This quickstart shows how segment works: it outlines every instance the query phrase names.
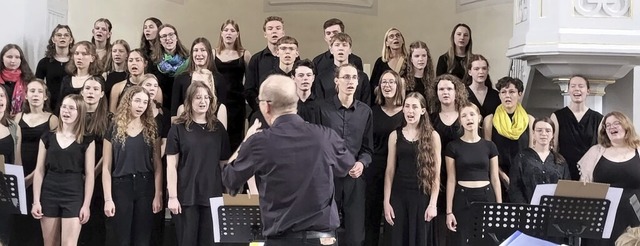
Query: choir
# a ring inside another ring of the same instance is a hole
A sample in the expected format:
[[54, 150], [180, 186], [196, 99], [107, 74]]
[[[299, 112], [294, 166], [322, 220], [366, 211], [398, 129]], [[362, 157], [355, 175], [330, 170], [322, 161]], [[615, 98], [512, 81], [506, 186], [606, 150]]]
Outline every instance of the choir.
[[[342, 21], [332, 18], [322, 25], [328, 50], [310, 60], [298, 56], [299, 41], [285, 34], [284, 20], [276, 15], [265, 18], [263, 28], [267, 48], [252, 54], [242, 46], [239, 24], [233, 20], [222, 22], [217, 45], [199, 36], [188, 50], [182, 43], [176, 27], [151, 16], [144, 21], [139, 49], [124, 40], [111, 41], [113, 26], [106, 17], [94, 21], [91, 41], [76, 40], [69, 25], [57, 25], [52, 31], [45, 53], [33, 73], [20, 46], [7, 43], [0, 52], [0, 152], [8, 163], [23, 165], [30, 216], [14, 216], [11, 236], [0, 241], [12, 245], [158, 245], [166, 206], [172, 215], [179, 245], [213, 245], [211, 213], [207, 199], [227, 192], [221, 181], [221, 168], [243, 141], [247, 126], [254, 124], [268, 127], [259, 109], [258, 88], [272, 74], [289, 76], [297, 83], [298, 113], [306, 122], [328, 126], [346, 141], [348, 151], [356, 157], [355, 167], [347, 176], [335, 177], [335, 199], [341, 215], [340, 245], [470, 245], [470, 202], [499, 202], [529, 203], [536, 184], [557, 183], [561, 178], [607, 183], [624, 189], [623, 198], [640, 194], [640, 139], [628, 117], [616, 111], [604, 116], [588, 108], [585, 102], [590, 90], [588, 78], [578, 75], [569, 78], [570, 105], [553, 113], [550, 117], [533, 118], [520, 102], [525, 88], [519, 78], [503, 77], [494, 86], [489, 75], [489, 60], [472, 51], [471, 28], [465, 24], [455, 25], [450, 36], [451, 47], [433, 63], [429, 47], [422, 41], [407, 43], [399, 28], [391, 27], [384, 35], [381, 55], [374, 63], [370, 78], [362, 69], [362, 60], [352, 52], [353, 43]], [[640, 226], [629, 204], [621, 202], [612, 240], [584, 242], [590, 245], [611, 245], [627, 226]]]

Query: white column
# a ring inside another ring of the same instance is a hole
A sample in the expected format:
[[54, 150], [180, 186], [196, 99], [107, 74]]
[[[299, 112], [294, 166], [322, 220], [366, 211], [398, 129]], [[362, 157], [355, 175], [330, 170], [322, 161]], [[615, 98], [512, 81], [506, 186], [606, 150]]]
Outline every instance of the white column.
[[[615, 83], [615, 81], [611, 80], [602, 80], [590, 79], [590, 94], [587, 98], [587, 102], [586, 103], [588, 107], [595, 111], [602, 113], [603, 109], [603, 97], [606, 93], [605, 90], [608, 85]], [[560, 88], [561, 94], [562, 96], [563, 94], [564, 106], [568, 106], [570, 104], [571, 100], [570, 96], [568, 92], [568, 78], [557, 78], [553, 80]], [[635, 70], [640, 70], [639, 68]]]
[[[640, 66], [635, 66], [633, 72], [633, 86], [632, 84], [633, 92], [633, 100], [632, 105], [640, 105]], [[640, 106], [634, 106], [633, 109], [633, 115], [631, 116], [635, 127], [636, 131], [640, 130]]]

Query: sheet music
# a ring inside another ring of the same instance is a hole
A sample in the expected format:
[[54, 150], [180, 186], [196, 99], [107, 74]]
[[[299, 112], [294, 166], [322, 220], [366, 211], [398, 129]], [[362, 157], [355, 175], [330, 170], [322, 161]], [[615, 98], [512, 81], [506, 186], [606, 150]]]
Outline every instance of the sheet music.
[[218, 209], [219, 207], [224, 205], [223, 197], [212, 197], [214, 198], [210, 198], [210, 207], [212, 216], [213, 228], [214, 241], [215, 243], [219, 243], [221, 238], [220, 235], [220, 231], [219, 218]]

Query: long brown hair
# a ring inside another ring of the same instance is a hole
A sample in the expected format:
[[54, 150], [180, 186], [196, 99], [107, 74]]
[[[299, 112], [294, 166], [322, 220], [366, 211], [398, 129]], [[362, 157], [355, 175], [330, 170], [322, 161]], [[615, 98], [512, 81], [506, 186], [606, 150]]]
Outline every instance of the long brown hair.
[[[108, 104], [106, 100], [107, 95], [105, 95], [101, 98], [100, 98], [95, 112], [90, 120], [87, 120], [87, 132], [99, 136], [103, 136], [107, 129], [110, 121], [109, 117]], [[101, 76], [92, 76], [86, 80], [83, 84], [83, 90], [86, 85], [87, 81], [95, 81], [99, 83], [101, 87], [102, 92], [106, 91], [105, 90], [105, 79]]]
[[[86, 114], [87, 108], [81, 95], [75, 94], [71, 94], [64, 97], [61, 101], [62, 103], [66, 99], [70, 99], [74, 101], [76, 105], [77, 117], [74, 123], [72, 131], [75, 134], [77, 143], [83, 143], [83, 138], [86, 132], [85, 130]], [[52, 131], [62, 133], [64, 125], [63, 126], [62, 117], [58, 117], [58, 127]]]
[[616, 117], [620, 122], [622, 127], [626, 133], [624, 138], [624, 142], [632, 148], [636, 149], [640, 147], [640, 139], [637, 134], [632, 124], [630, 119], [624, 114], [618, 111], [613, 111], [604, 116], [601, 125], [598, 136], [598, 143], [608, 148], [613, 146], [607, 134], [606, 129], [606, 125], [605, 123], [608, 118], [612, 116]]
[[[407, 68], [407, 72], [405, 73], [406, 81], [406, 86], [409, 88], [415, 88], [415, 83], [422, 83], [425, 89], [428, 88], [435, 78], [435, 72], [430, 51], [426, 43], [422, 41], [416, 41], [411, 43], [409, 47], [409, 54], [406, 59]], [[412, 58], [413, 52], [417, 49], [425, 49], [427, 53], [427, 62], [426, 66], [423, 71], [423, 77], [418, 81], [416, 81], [414, 76], [415, 70], [414, 66], [412, 62]], [[427, 94], [426, 90], [424, 93]]]
[[153, 114], [151, 99], [148, 92], [143, 88], [139, 86], [132, 86], [125, 91], [120, 104], [117, 108], [115, 116], [115, 122], [116, 132], [114, 140], [123, 144], [124, 147], [125, 140], [128, 135], [126, 131], [129, 123], [134, 119], [131, 113], [132, 98], [135, 94], [144, 93], [149, 97], [149, 102], [145, 111], [140, 117], [143, 129], [142, 131], [145, 143], [153, 148], [156, 140], [158, 138], [157, 127]]
[[[75, 42], [72, 32], [69, 26], [68, 25], [64, 25], [58, 24], [53, 30], [49, 39], [48, 42], [45, 53], [45, 57], [50, 58], [50, 61], [51, 60], [55, 59], [56, 51], [56, 47], [52, 39], [53, 39], [58, 30], [62, 29], [66, 29], [69, 33], [71, 41], [68, 43], [69, 50], [74, 46], [74, 42]], [[71, 58], [71, 52], [68, 53], [69, 58]]]
[[84, 46], [87, 50], [88, 54], [94, 57], [94, 61], [89, 64], [88, 71], [89, 75], [101, 75], [102, 71], [102, 63], [101, 59], [97, 56], [96, 48], [94, 44], [88, 41], [80, 41], [74, 45], [70, 51], [71, 59], [66, 65], [65, 69], [67, 73], [74, 76], [77, 75], [77, 68], [74, 61], [73, 62], [73, 57], [76, 51], [80, 46]]
[[[236, 40], [233, 45], [233, 50], [235, 50], [241, 57], [245, 50], [245, 49], [242, 44], [240, 36], [240, 31], [239, 26], [236, 21], [232, 19], [227, 19], [221, 26], [220, 31], [222, 32], [227, 25], [232, 25], [238, 34], [238, 36]], [[217, 54], [221, 54], [221, 51], [225, 48], [223, 39], [221, 35], [219, 35], [219, 41], [217, 45], [216, 50]]]
[[11, 95], [8, 95], [8, 92], [5, 86], [6, 85], [0, 84], [0, 90], [4, 93], [6, 102], [5, 101], [4, 107], [5, 105], [5, 109], [2, 113], [2, 115], [0, 118], [0, 124], [1, 124], [8, 127], [10, 123], [11, 124], [12, 124], [10, 112], [11, 111], [11, 107], [10, 103], [11, 99]]
[[[40, 84], [43, 88], [44, 94], [43, 109], [42, 107], [43, 112], [47, 112], [51, 113], [50, 101], [51, 97], [50, 93], [46, 84], [44, 80], [37, 78], [32, 78], [27, 84], [27, 88], [25, 88], [25, 96], [27, 92], [28, 94], [28, 85], [32, 83], [36, 83]], [[23, 103], [22, 112], [25, 114], [31, 113], [31, 109], [29, 103], [29, 99], [25, 97], [25, 99]]]
[[456, 53], [455, 51], [456, 47], [454, 37], [455, 37], [455, 33], [458, 27], [462, 27], [466, 28], [469, 32], [469, 41], [466, 47], [465, 46], [465, 51], [466, 55], [461, 66], [465, 67], [465, 65], [472, 54], [473, 54], [472, 49], [472, 33], [471, 29], [468, 25], [463, 23], [458, 23], [460, 24], [455, 25], [451, 33], [450, 37], [450, 41], [451, 45], [447, 53], [447, 73], [451, 73], [455, 67], [455, 61]]
[[442, 74], [435, 79], [431, 86], [427, 89], [430, 100], [431, 113], [438, 113], [442, 110], [440, 101], [437, 95], [437, 90], [439, 82], [445, 80], [451, 81], [453, 83], [455, 91], [455, 99], [454, 97], [455, 104], [455, 108], [458, 109], [468, 101], [468, 93], [465, 87], [459, 78], [453, 75], [449, 74]]
[[[435, 183], [436, 179], [436, 166], [440, 163], [436, 163], [435, 156], [441, 153], [436, 153], [432, 143], [433, 133], [434, 130], [429, 119], [428, 113], [425, 112], [421, 117], [418, 126], [418, 140], [417, 163], [417, 174], [420, 185], [424, 194], [428, 195], [433, 187], [439, 185]], [[418, 92], [412, 92], [407, 95], [405, 102], [409, 98], [416, 98], [424, 109], [427, 110], [427, 103], [425, 98]]]
[[404, 102], [406, 91], [405, 87], [405, 83], [398, 73], [390, 69], [383, 72], [380, 77], [380, 81], [378, 82], [378, 86], [374, 89], [375, 99], [375, 103], [381, 106], [385, 106], [386, 101], [382, 93], [382, 78], [387, 74], [391, 74], [394, 78], [396, 82], [396, 91], [393, 97], [393, 106], [401, 106]]
[[[117, 39], [112, 45], [105, 57], [106, 57], [104, 66], [103, 71], [107, 73], [113, 72], [115, 69], [115, 62], [113, 61], [112, 50], [114, 46], [119, 44], [123, 46], [125, 50], [125, 53], [128, 55], [131, 50], [129, 45], [126, 41], [122, 39]], [[129, 59], [124, 59], [123, 64], [124, 62], [125, 72], [127, 69], [127, 60]]]
[[203, 37], [197, 37], [193, 42], [190, 49], [189, 59], [190, 59], [188, 66], [187, 72], [191, 75], [199, 69], [193, 60], [194, 59], [193, 55], [194, 49], [196, 44], [202, 43], [205, 47], [205, 49], [208, 55], [205, 65], [207, 69], [213, 73], [217, 71], [215, 66], [214, 55], [211, 44], [208, 39], [207, 39]]
[[[535, 127], [537, 123], [542, 122], [547, 123], [551, 126], [552, 130], [552, 137], [550, 141], [551, 143], [555, 142], [554, 141], [553, 137], [556, 131], [556, 127], [552, 120], [548, 117], [544, 117], [535, 119], [533, 126], [534, 131], [535, 131]], [[559, 165], [566, 164], [566, 159], [558, 152], [553, 148], [553, 144], [551, 144], [550, 144], [549, 148], [551, 153], [553, 154], [555, 161], [555, 163]]]
[[[144, 55], [149, 56], [150, 56], [152, 51], [153, 51], [155, 46], [160, 45], [156, 41], [159, 39], [155, 38], [152, 40], [147, 40], [144, 33], [144, 26], [142, 31], [140, 44], [139, 49], [143, 50], [146, 54]], [[157, 18], [153, 17], [148, 17], [148, 18], [144, 20], [143, 25], [148, 21], [152, 21], [156, 26], [158, 33], [159, 31], [159, 27], [163, 24], [162, 21]], [[158, 35], [157, 33], [156, 36]]]
[[158, 29], [158, 35], [156, 35], [155, 43], [158, 44], [153, 47], [154, 49], [152, 53], [151, 61], [156, 64], [162, 61], [165, 52], [164, 48], [161, 43], [160, 36], [160, 31], [165, 28], [170, 28], [174, 31], [175, 35], [176, 42], [175, 53], [181, 56], [186, 59], [189, 57], [189, 53], [184, 46], [181, 41], [177, 29], [173, 25], [169, 24], [162, 24]]
[[[14, 44], [6, 44], [0, 52], [0, 59], [2, 59], [7, 52], [12, 49], [16, 49], [19, 53], [20, 57], [20, 65], [18, 69], [22, 72], [20, 77], [24, 83], [27, 83], [34, 75], [26, 59], [26, 57], [22, 49], [18, 45]], [[0, 71], [6, 69], [4, 62], [0, 61]], [[11, 101], [12, 95], [9, 95], [9, 101]], [[26, 84], [25, 85], [26, 88]]]
[[205, 88], [209, 97], [209, 107], [206, 113], [206, 127], [208, 131], [214, 131], [217, 129], [215, 127], [218, 120], [216, 116], [217, 106], [217, 98], [209, 86], [200, 81], [193, 81], [189, 87], [188, 87], [185, 100], [183, 104], [184, 110], [180, 116], [176, 119], [175, 124], [185, 124], [185, 128], [190, 132], [190, 126], [193, 122], [193, 109], [192, 104], [195, 97], [199, 88]]
[[[466, 73], [464, 74], [463, 83], [467, 86], [471, 85], [473, 82], [473, 78], [468, 74], [471, 69], [474, 61], [485, 61], [487, 65], [488, 70], [490, 66], [488, 61], [483, 55], [479, 54], [472, 54], [467, 60], [466, 68], [465, 69]], [[491, 81], [489, 74], [487, 72], [487, 77], [484, 83], [484, 85], [488, 88], [493, 89], [493, 84]]]

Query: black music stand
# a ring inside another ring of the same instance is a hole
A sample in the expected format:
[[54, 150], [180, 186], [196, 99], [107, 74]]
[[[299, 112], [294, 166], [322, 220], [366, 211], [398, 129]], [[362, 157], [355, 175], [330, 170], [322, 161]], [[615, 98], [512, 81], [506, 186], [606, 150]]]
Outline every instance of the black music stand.
[[262, 235], [262, 229], [261, 216], [259, 206], [238, 206], [235, 205], [231, 206], [222, 206], [218, 207], [218, 222], [220, 230], [220, 243], [249, 243], [259, 241], [264, 241], [264, 237]]
[[549, 208], [549, 223], [547, 235], [552, 236], [556, 236], [568, 238], [570, 246], [580, 246], [580, 238], [602, 239], [609, 208], [611, 202], [606, 199], [580, 198], [556, 196], [547, 196], [545, 195], [541, 197], [540, 204]]
[[549, 208], [544, 206], [521, 204], [491, 203], [472, 203], [471, 208], [473, 216], [471, 223], [473, 228], [470, 240], [470, 245], [492, 246], [496, 246], [513, 234], [516, 230], [538, 238], [545, 238], [549, 219]]

